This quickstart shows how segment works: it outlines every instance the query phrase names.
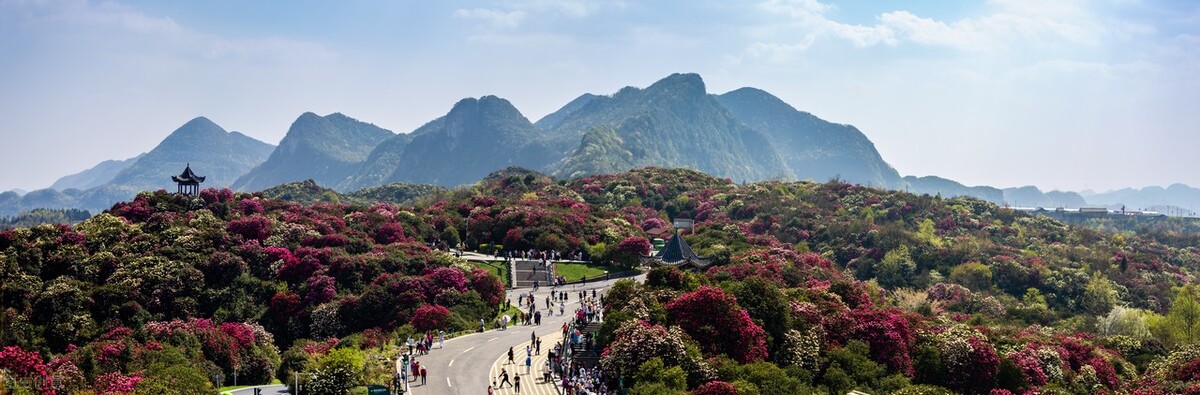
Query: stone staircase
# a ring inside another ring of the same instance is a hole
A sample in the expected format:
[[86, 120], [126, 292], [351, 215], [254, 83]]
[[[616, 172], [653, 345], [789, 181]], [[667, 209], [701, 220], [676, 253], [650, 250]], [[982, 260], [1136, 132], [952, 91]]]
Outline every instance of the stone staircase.
[[547, 268], [542, 265], [541, 261], [519, 260], [513, 262], [512, 267], [512, 279], [514, 288], [533, 288], [535, 281], [541, 286], [550, 286], [553, 274], [549, 272]]
[[[581, 344], [572, 346], [572, 355], [577, 365], [587, 368], [593, 368], [599, 365], [602, 350], [594, 345], [592, 349], [585, 348], [586, 342], [581, 342]], [[579, 331], [585, 337], [593, 334], [597, 334], [600, 330], [602, 323], [597, 320], [588, 324]]]

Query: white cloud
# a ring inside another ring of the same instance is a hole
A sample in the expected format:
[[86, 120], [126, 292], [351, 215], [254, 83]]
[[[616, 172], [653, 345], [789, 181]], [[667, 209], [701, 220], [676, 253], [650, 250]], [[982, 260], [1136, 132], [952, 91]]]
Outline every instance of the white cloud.
[[[878, 14], [876, 25], [863, 25], [840, 22], [828, 16], [836, 7], [813, 0], [769, 0], [759, 4], [760, 8], [774, 15], [786, 17], [794, 35], [804, 38], [799, 42], [789, 37], [780, 37], [775, 47], [794, 51], [807, 49], [810, 45], [802, 45], [813, 37], [834, 37], [860, 48], [881, 45], [894, 46], [903, 43], [970, 51], [1004, 50], [1020, 45], [1047, 46], [1063, 45], [1078, 46], [1095, 46], [1107, 39], [1152, 33], [1154, 28], [1135, 24], [1113, 22], [1096, 17], [1079, 1], [1069, 0], [1050, 2], [1031, 0], [989, 0], [990, 11], [984, 14], [951, 21], [943, 21], [917, 15], [904, 9]], [[758, 52], [772, 44], [756, 41], [748, 50]]]
[[49, 1], [0, 3], [0, 11], [18, 11], [28, 16], [22, 21], [30, 27], [45, 28], [55, 31], [76, 31], [80, 29], [91, 30], [88, 35], [94, 37], [120, 35], [131, 42], [157, 42], [163, 44], [162, 48], [170, 48], [172, 53], [193, 57], [213, 60], [230, 57], [239, 58], [252, 57], [261, 59], [274, 58], [294, 59], [298, 58], [311, 59], [332, 58], [338, 56], [334, 51], [317, 43], [274, 37], [239, 38], [227, 37], [206, 33], [181, 25], [171, 18], [149, 16], [132, 7], [110, 2], [94, 3], [83, 0], [67, 1]]
[[461, 18], [478, 19], [484, 20], [494, 27], [505, 28], [518, 28], [527, 15], [524, 11], [507, 11], [479, 8], [472, 9], [459, 9], [454, 12], [454, 16]]

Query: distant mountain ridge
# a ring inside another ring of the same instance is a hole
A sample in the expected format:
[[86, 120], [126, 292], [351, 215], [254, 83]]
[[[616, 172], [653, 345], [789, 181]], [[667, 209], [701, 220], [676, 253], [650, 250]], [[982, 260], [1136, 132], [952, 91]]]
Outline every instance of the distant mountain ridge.
[[[612, 96], [594, 97], [577, 109], [566, 114], [551, 132], [552, 142], [560, 150], [578, 147], [584, 135], [598, 127], [611, 129], [620, 137], [621, 147], [632, 156], [624, 163], [618, 158], [597, 158], [595, 150], [588, 152], [577, 148], [562, 164], [573, 164], [578, 167], [544, 169], [558, 177], [571, 177], [632, 169], [647, 166], [690, 168], [720, 177], [727, 177], [739, 182], [791, 178], [791, 173], [765, 134], [742, 123], [713, 96], [708, 94], [703, 80], [697, 74], [673, 74], [644, 89], [625, 87]], [[614, 166], [602, 169], [585, 168], [577, 165], [601, 163]], [[594, 156], [585, 160], [573, 160], [569, 157], [586, 154]]]
[[883, 160], [871, 141], [855, 127], [827, 122], [806, 112], [799, 111], [775, 96], [756, 88], [741, 88], [715, 97], [738, 119], [755, 129], [762, 132], [770, 139], [772, 147], [777, 147], [782, 158], [791, 171], [793, 179], [821, 181], [834, 177], [845, 181], [879, 187], [896, 188], [900, 182], [899, 173]]
[[93, 167], [74, 174], [64, 176], [55, 181], [49, 188], [60, 191], [73, 188], [76, 189], [88, 189], [102, 185], [109, 182], [121, 171], [127, 168], [146, 154], [142, 153], [132, 158], [121, 160], [107, 160], [100, 163]]
[[829, 122], [793, 107], [765, 90], [747, 87], [720, 94], [709, 93], [701, 76], [694, 74], [672, 74], [644, 88], [626, 87], [608, 95], [584, 93], [533, 123], [504, 98], [493, 96], [461, 99], [445, 114], [408, 133], [397, 133], [338, 113], [321, 116], [305, 112], [293, 122], [278, 147], [224, 129], [204, 117], [196, 117], [171, 133], [155, 149], [131, 159], [106, 161], [81, 172], [60, 178], [48, 189], [21, 194], [0, 193], [0, 216], [37, 208], [81, 208], [98, 212], [143, 190], [170, 189], [169, 177], [190, 163], [197, 174], [209, 177], [202, 187], [224, 187], [252, 191], [312, 179], [310, 187], [330, 188], [349, 197], [351, 192], [392, 183], [436, 184], [445, 188], [474, 183], [498, 169], [517, 166], [562, 178], [620, 172], [643, 167], [677, 167], [693, 169], [737, 182], [796, 179], [821, 182], [832, 179], [878, 187], [947, 196], [971, 196], [1000, 204], [1031, 207], [1128, 206], [1132, 208], [1161, 207], [1200, 210], [1200, 190], [1183, 185], [1102, 192], [1044, 192], [1034, 187], [998, 188], [963, 184], [937, 176], [904, 177], [884, 160], [869, 138], [854, 126]]
[[131, 165], [116, 174], [108, 184], [128, 186], [143, 190], [156, 190], [170, 187], [170, 176], [179, 174], [189, 163], [199, 175], [207, 177], [203, 187], [228, 187], [238, 178], [265, 160], [275, 147], [237, 132], [229, 132], [204, 117], [196, 117], [175, 130], [153, 149], [145, 154]]
[[322, 117], [307, 111], [293, 123], [280, 143], [265, 161], [239, 177], [231, 186], [236, 190], [256, 191], [286, 183], [310, 179], [322, 185], [336, 185], [352, 175], [367, 158], [371, 151], [382, 142], [396, 135], [392, 131], [337, 113]]

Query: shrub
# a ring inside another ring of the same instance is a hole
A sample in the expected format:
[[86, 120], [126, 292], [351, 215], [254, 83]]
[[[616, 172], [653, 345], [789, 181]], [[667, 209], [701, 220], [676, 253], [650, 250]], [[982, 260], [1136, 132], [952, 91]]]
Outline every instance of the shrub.
[[421, 332], [449, 328], [450, 310], [442, 306], [432, 305], [424, 305], [416, 309], [409, 323], [417, 330]]

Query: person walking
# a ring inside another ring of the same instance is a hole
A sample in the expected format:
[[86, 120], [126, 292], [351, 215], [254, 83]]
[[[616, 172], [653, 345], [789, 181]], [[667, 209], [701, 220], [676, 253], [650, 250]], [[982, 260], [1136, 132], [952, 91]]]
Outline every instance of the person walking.
[[540, 355], [540, 347], [541, 343], [540, 338], [541, 337], [537, 338], [535, 342], [534, 341], [535, 347], [535, 355]]
[[439, 330], [438, 333], [439, 349], [444, 348], [445, 334], [444, 330]]
[[512, 384], [515, 391], [515, 393], [519, 394], [520, 392], [520, 377], [519, 375], [514, 377], [514, 383]]
[[493, 385], [489, 385], [487, 388], [487, 395], [494, 395], [493, 388], [494, 383]]
[[514, 362], [514, 351], [512, 347], [511, 346], [508, 352], [508, 362], [509, 364], [513, 364]]
[[497, 389], [501, 389], [504, 388], [504, 384], [509, 384], [509, 386], [513, 386], [512, 382], [509, 381], [509, 377], [508, 372], [503, 367], [499, 377], [500, 381], [499, 386], [497, 386]]
[[526, 373], [529, 374], [531, 373], [531, 368], [532, 360], [531, 356], [527, 356], [526, 360], [525, 361], [526, 369], [527, 367]]
[[425, 367], [422, 367], [420, 370], [421, 385], [423, 386], [426, 385], [427, 375], [427, 371]]

